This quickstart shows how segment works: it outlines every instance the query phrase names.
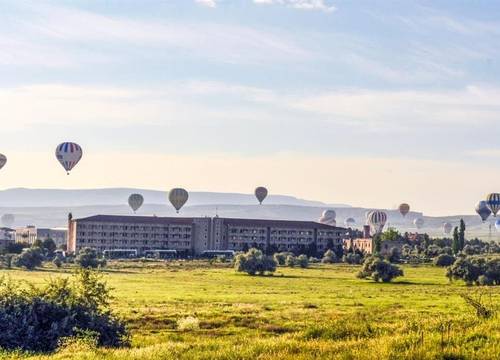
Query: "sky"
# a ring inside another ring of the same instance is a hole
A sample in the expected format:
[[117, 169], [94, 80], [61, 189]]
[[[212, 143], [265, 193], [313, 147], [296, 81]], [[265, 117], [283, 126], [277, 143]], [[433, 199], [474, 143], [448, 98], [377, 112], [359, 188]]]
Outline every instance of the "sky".
[[[500, 190], [500, 74], [500, 1], [289, 0], [45, 1], [0, 0], [0, 152], [8, 156], [8, 163], [0, 172], [0, 187], [63, 188], [126, 187], [165, 189], [180, 185], [190, 190], [252, 193], [257, 185], [266, 185], [271, 192], [332, 203], [342, 203], [372, 208], [392, 208], [404, 201], [428, 215], [470, 214], [487, 193]], [[84, 157], [69, 177], [53, 157], [57, 143], [74, 140], [84, 148]]]

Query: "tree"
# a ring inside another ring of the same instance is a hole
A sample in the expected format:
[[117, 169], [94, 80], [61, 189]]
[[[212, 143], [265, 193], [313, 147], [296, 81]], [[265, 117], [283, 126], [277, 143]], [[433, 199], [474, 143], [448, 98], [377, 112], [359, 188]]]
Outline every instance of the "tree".
[[97, 254], [95, 250], [91, 248], [82, 248], [78, 253], [75, 259], [76, 264], [83, 268], [92, 268], [105, 267], [106, 263], [105, 259], [100, 259]]
[[459, 239], [458, 237], [459, 243], [459, 249], [460, 251], [464, 248], [465, 244], [465, 233], [466, 227], [465, 223], [463, 219], [460, 220], [459, 233], [458, 232]]
[[375, 254], [379, 254], [381, 252], [382, 242], [381, 234], [377, 234], [373, 236], [374, 248], [374, 252]]
[[325, 252], [323, 257], [321, 261], [323, 262], [321, 263], [334, 263], [338, 261], [338, 259], [335, 253], [335, 252], [330, 249]]
[[242, 254], [238, 254], [235, 259], [235, 269], [239, 272], [245, 272], [250, 275], [263, 275], [267, 273], [272, 273], [276, 271], [277, 262], [270, 256], [264, 255], [262, 251], [254, 248], [252, 248], [246, 253]]
[[23, 250], [24, 249], [30, 247], [28, 243], [22, 242], [13, 242], [7, 244], [5, 250], [6, 253], [15, 254], [20, 254]]
[[457, 253], [461, 250], [460, 247], [460, 243], [459, 236], [458, 227], [455, 227], [453, 233], [453, 237], [452, 246], [453, 254], [459, 254]]
[[396, 230], [393, 228], [389, 228], [389, 229], [381, 234], [380, 235], [382, 241], [396, 241], [400, 239], [401, 238], [401, 234]]
[[306, 253], [307, 255], [312, 257], [317, 256], [318, 251], [317, 249], [317, 245], [315, 241], [313, 241], [307, 245]]
[[452, 255], [444, 254], [440, 254], [440, 255], [434, 258], [434, 263], [436, 266], [445, 267], [452, 265], [454, 263], [455, 259]]
[[464, 281], [467, 285], [471, 285], [478, 280], [479, 276], [484, 274], [481, 268], [483, 264], [482, 263], [484, 260], [475, 261], [470, 258], [462, 257], [456, 260], [451, 267], [449, 267], [447, 272], [447, 276], [450, 280], [455, 279], [460, 279]]
[[309, 265], [309, 259], [307, 255], [303, 254], [301, 255], [299, 255], [296, 259], [296, 263], [302, 268], [307, 268]]
[[366, 278], [371, 277], [375, 281], [389, 282], [393, 279], [400, 276], [404, 275], [402, 270], [397, 266], [392, 264], [387, 261], [380, 258], [376, 256], [371, 256], [364, 261], [362, 270], [356, 275], [360, 278]]
[[31, 248], [27, 248], [23, 250], [21, 254], [15, 256], [14, 261], [14, 265], [18, 267], [23, 267], [29, 270], [32, 270], [42, 265], [43, 258], [43, 254], [41, 249], [37, 247], [33, 247]]
[[283, 252], [279, 253], [274, 254], [274, 260], [276, 261], [278, 265], [283, 266], [285, 265], [287, 256], [289, 255], [289, 253]]
[[57, 246], [53, 239], [49, 238], [46, 238], [46, 239], [42, 241], [41, 247], [44, 251], [46, 256], [50, 258], [52, 258], [57, 248]]
[[344, 255], [342, 259], [343, 262], [349, 264], [357, 264], [355, 265], [361, 264], [362, 260], [362, 256], [360, 254], [354, 253], [349, 253], [345, 255]]
[[54, 265], [58, 268], [61, 268], [62, 264], [62, 260], [58, 257], [55, 257], [53, 261], [52, 261]]

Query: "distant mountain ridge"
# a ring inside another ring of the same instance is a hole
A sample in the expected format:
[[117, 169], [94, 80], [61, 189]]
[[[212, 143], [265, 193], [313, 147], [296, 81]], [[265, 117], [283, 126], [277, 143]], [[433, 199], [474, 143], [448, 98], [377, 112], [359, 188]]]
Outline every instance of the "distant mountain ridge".
[[[167, 203], [167, 191], [131, 188], [76, 189], [69, 190], [63, 189], [40, 189], [15, 188], [0, 191], [0, 207], [56, 207], [79, 206], [106, 205], [120, 205], [127, 204], [127, 200], [130, 194], [135, 193], [139, 193], [143, 195], [145, 200], [144, 204], [163, 204]], [[222, 205], [252, 205], [256, 204], [256, 200], [253, 194], [210, 192], [200, 192], [194, 191], [190, 193], [189, 201], [187, 205], [191, 206], [221, 204]], [[265, 201], [266, 204], [283, 205], [312, 206], [349, 207], [349, 205], [343, 204], [326, 204], [322, 202], [300, 199], [292, 196], [271, 194]]]

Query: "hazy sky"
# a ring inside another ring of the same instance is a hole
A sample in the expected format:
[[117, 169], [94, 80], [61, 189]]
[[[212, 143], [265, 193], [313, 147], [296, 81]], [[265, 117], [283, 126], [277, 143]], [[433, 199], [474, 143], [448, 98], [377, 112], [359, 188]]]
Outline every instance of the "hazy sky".
[[[391, 207], [402, 201], [410, 202], [414, 209], [430, 214], [472, 213], [475, 203], [491, 191], [500, 191], [500, 26], [500, 1], [354, 1], [302, 0], [40, 1], [0, 0], [0, 152], [9, 156], [9, 163], [0, 173], [0, 187], [61, 187], [65, 188], [127, 186], [167, 189], [180, 184], [191, 190], [251, 192], [256, 185], [267, 185], [271, 192], [324, 201], [371, 207]], [[69, 178], [53, 157], [56, 144], [63, 141], [77, 141], [85, 150], [84, 158]]]

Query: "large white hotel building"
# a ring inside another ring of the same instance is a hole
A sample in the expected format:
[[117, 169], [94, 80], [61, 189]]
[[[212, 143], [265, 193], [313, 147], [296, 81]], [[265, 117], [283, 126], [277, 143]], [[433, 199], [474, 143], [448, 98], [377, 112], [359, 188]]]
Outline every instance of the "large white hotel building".
[[84, 247], [91, 247], [101, 252], [113, 250], [131, 250], [140, 255], [153, 250], [175, 250], [179, 253], [187, 255], [198, 255], [210, 250], [232, 250], [239, 251], [251, 247], [257, 246], [264, 249], [271, 246], [280, 251], [291, 251], [306, 247], [313, 243], [320, 252], [331, 246], [342, 248], [347, 229], [309, 221], [264, 220], [202, 217], [196, 218], [144, 216], [126, 216], [98, 215], [74, 220], [70, 214], [68, 222], [68, 252], [77, 252]]

